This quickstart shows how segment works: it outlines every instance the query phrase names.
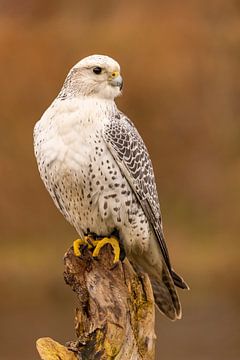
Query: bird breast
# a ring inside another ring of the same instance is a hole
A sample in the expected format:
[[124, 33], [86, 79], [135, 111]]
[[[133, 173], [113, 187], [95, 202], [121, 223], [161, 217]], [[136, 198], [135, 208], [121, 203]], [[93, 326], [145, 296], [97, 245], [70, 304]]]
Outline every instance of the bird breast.
[[[56, 100], [43, 116], [37, 124], [35, 128], [35, 152], [37, 158], [44, 157], [45, 164], [53, 164], [58, 171], [62, 171], [71, 169], [76, 171], [83, 167], [88, 163], [92, 156], [92, 151], [97, 147], [97, 143], [102, 142], [101, 137], [102, 129], [110, 117], [106, 115], [107, 110], [100, 101], [100, 106], [94, 101], [77, 101], [73, 99], [69, 100]], [[103, 151], [104, 144], [100, 147]]]

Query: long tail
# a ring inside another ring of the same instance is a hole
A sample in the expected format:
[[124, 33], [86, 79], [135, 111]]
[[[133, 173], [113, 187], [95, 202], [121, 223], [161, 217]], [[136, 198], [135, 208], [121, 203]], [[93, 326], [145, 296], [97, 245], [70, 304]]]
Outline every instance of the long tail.
[[[138, 270], [148, 273], [150, 278], [154, 294], [155, 302], [159, 310], [171, 320], [181, 319], [182, 313], [180, 301], [176, 290], [175, 286], [179, 287], [183, 289], [189, 289], [188, 285], [185, 282], [172, 268], [171, 270], [171, 274], [161, 254], [157, 253], [158, 249], [151, 248], [152, 252], [149, 254], [145, 254], [141, 256], [136, 256], [135, 253], [131, 253], [131, 257], [129, 256], [134, 267]], [[156, 254], [156, 258], [153, 258], [155, 265], [150, 261], [152, 254]]]
[[158, 278], [154, 277], [150, 275], [152, 285], [156, 304], [159, 310], [171, 320], [181, 319], [182, 313], [180, 301], [176, 290], [174, 285], [174, 281], [168, 270], [166, 265], [163, 264], [162, 272]]

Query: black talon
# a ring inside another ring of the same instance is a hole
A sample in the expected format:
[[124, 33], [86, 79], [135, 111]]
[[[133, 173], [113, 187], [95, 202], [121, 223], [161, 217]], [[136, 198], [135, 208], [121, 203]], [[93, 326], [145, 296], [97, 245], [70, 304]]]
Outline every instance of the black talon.
[[115, 269], [119, 264], [120, 261], [118, 261], [112, 265], [110, 269], [111, 270]]

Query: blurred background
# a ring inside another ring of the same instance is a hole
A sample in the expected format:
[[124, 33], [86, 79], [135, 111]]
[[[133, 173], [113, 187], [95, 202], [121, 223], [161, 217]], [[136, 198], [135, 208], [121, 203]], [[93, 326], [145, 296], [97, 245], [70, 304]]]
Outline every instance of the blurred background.
[[157, 360], [213, 360], [240, 360], [240, 291], [239, 287], [240, 183], [240, 74], [240, 3], [236, 0], [193, 0], [160, 2], [156, 0], [106, 1], [20, 0], [0, 0], [0, 81], [1, 85], [0, 108], [0, 220], [1, 242], [0, 281], [1, 290], [0, 303], [0, 360], [27, 360], [38, 359], [34, 342], [40, 336], [50, 336], [63, 343], [73, 338], [74, 295], [64, 284], [62, 276], [64, 252], [76, 237], [76, 233], [57, 211], [40, 179], [33, 154], [32, 137], [33, 126], [60, 90], [67, 72], [79, 59], [94, 53], [106, 54], [115, 58], [121, 65], [125, 85], [123, 96], [117, 100], [118, 105], [135, 123], [147, 144], [153, 160], [160, 197], [166, 236], [174, 268], [190, 283], [191, 292], [180, 292], [184, 316], [182, 320], [174, 324], [157, 315]]

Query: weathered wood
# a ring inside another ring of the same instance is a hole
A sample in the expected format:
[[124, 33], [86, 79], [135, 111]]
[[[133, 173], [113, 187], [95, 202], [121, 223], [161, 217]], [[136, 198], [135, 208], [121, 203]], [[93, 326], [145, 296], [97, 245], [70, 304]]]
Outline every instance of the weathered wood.
[[71, 351], [69, 351], [66, 347], [62, 345], [50, 338], [46, 337], [44, 338], [37, 339], [36, 346], [42, 360], [77, 360], [77, 358], [75, 354]]
[[[155, 317], [154, 300], [150, 282], [147, 274], [137, 274], [127, 259], [113, 266], [113, 257], [110, 245], [106, 245], [97, 259], [93, 258], [90, 251], [85, 249], [81, 258], [74, 256], [72, 248], [65, 254], [64, 261], [65, 265], [64, 276], [66, 282], [76, 294], [79, 302], [75, 315], [75, 327], [77, 340], [69, 342], [66, 347], [74, 353], [77, 359], [84, 360], [98, 359], [109, 360], [154, 360], [155, 340], [154, 323]], [[43, 360], [70, 360], [69, 353], [64, 355], [60, 354], [56, 357], [51, 357], [50, 352], [47, 356], [43, 351], [39, 354]]]

